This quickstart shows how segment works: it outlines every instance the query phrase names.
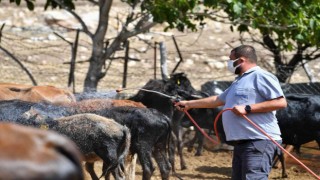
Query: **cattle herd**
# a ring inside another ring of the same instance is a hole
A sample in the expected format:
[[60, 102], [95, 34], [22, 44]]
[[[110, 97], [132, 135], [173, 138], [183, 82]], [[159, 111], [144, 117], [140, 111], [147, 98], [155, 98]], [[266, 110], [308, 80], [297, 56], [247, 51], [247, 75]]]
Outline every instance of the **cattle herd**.
[[[202, 85], [201, 90], [195, 90], [184, 73], [173, 74], [169, 80], [151, 80], [133, 96], [127, 99], [118, 99], [96, 93], [93, 97], [86, 94], [74, 94], [68, 91], [51, 86], [34, 86], [6, 83], [0, 83], [0, 179], [84, 179], [83, 169], [88, 172], [93, 180], [103, 178], [110, 179], [112, 175], [114, 179], [135, 179], [135, 160], [138, 159], [142, 169], [142, 180], [150, 180], [156, 167], [153, 162], [157, 164], [163, 180], [169, 179], [171, 174], [180, 178], [175, 172], [175, 159], [176, 149], [180, 159], [180, 169], [186, 169], [187, 165], [184, 159], [182, 150], [185, 145], [182, 128], [192, 126], [188, 118], [185, 114], [174, 107], [174, 102], [183, 99], [192, 99], [205, 97], [218, 94], [224, 90], [217, 81], [211, 81]], [[298, 153], [302, 144], [315, 140], [320, 148], [320, 95], [305, 95], [285, 93], [288, 103], [288, 108], [276, 112], [284, 144], [293, 145]], [[213, 119], [223, 109], [217, 108], [215, 109], [193, 109], [189, 111], [201, 128], [213, 131]], [[195, 155], [201, 156], [204, 136], [197, 130], [189, 148], [197, 141], [198, 147]], [[226, 143], [221, 121], [218, 121], [218, 134], [222, 140], [222, 143]], [[103, 165], [101, 170], [102, 174], [95, 174], [94, 165], [96, 161], [101, 161]], [[279, 156], [283, 163], [283, 155], [279, 149]], [[286, 176], [285, 167], [282, 176]]]

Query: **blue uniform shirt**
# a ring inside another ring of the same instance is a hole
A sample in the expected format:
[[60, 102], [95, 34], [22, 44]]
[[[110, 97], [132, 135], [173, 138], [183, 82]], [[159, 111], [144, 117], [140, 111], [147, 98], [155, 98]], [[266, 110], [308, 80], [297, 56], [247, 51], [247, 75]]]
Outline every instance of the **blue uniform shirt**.
[[[222, 93], [218, 98], [225, 103], [224, 108], [232, 108], [237, 105], [247, 105], [254, 104], [274, 99], [279, 97], [284, 96], [279, 82], [277, 78], [272, 74], [262, 69], [258, 66], [257, 66], [250, 69], [237, 78], [231, 85], [231, 86]], [[269, 139], [246, 120], [243, 117], [235, 115], [232, 111], [225, 111], [222, 116], [224, 129], [226, 134], [227, 141], [241, 140], [246, 139]], [[260, 113], [251, 113], [247, 115], [248, 118], [258, 125], [269, 135], [275, 140], [281, 140], [280, 131], [275, 114], [277, 112], [273, 111], [272, 112]]]

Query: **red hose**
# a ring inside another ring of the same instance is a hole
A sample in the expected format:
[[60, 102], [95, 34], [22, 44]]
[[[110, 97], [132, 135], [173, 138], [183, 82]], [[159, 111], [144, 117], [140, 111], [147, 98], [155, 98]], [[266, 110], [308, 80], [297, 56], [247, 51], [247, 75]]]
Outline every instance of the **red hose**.
[[[319, 176], [315, 173], [299, 160], [295, 157], [289, 152], [283, 148], [280, 144], [273, 139], [261, 128], [247, 117], [248, 116], [242, 115], [246, 120], [256, 128], [262, 133], [266, 136], [275, 144], [283, 151], [295, 160], [309, 172], [315, 177], [320, 180], [320, 176]], [[232, 110], [232, 108], [228, 108], [223, 110], [216, 116], [214, 123], [214, 130], [216, 134], [218, 141], [220, 141], [220, 138], [219, 138], [217, 129], [216, 124], [219, 119], [219, 118], [223, 112], [230, 110]]]
[[[319, 180], [320, 180], [320, 177], [315, 173], [299, 160], [295, 157], [289, 152], [282, 147], [279, 143], [274, 140], [261, 128], [248, 118], [247, 116], [243, 115], [242, 115], [246, 120], [261, 132], [266, 136], [283, 151], [291, 157], [296, 161], [310, 173]], [[184, 110], [185, 113], [189, 118], [192, 122], [200, 131], [205, 137], [215, 144], [219, 144], [220, 139], [218, 134], [217, 125], [216, 125], [219, 118], [223, 112], [230, 110], [232, 110], [232, 108], [228, 108], [219, 112], [214, 121], [214, 129], [218, 141], [216, 141], [209, 136], [195, 121], [188, 112], [187, 110]]]
[[219, 144], [219, 142], [210, 137], [204, 130], [200, 127], [199, 126], [191, 116], [188, 112], [187, 110], [184, 110], [185, 113], [189, 118], [192, 122], [204, 136], [208, 139], [215, 144]]

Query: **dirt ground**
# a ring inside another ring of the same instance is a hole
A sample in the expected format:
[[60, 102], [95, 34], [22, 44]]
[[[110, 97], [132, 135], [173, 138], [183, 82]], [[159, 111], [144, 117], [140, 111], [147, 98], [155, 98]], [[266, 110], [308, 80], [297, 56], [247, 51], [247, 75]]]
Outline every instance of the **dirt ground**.
[[[183, 152], [186, 158], [187, 166], [187, 170], [180, 170], [180, 165], [178, 164], [176, 165], [177, 173], [182, 179], [187, 180], [225, 180], [231, 178], [231, 167], [232, 151], [221, 150], [217, 151], [209, 151], [205, 150], [202, 156], [194, 156], [194, 152], [188, 152], [186, 147]], [[310, 180], [315, 179], [312, 175], [305, 170], [299, 165], [290, 161], [287, 165], [287, 170], [288, 176], [287, 180]], [[281, 168], [276, 169], [272, 169], [269, 179], [281, 179]], [[309, 164], [307, 165], [316, 173], [320, 174], [319, 156], [315, 160], [313, 165]], [[136, 171], [136, 180], [142, 179], [142, 175], [141, 166], [137, 164]], [[158, 169], [156, 169], [152, 178], [152, 180], [161, 180], [161, 177], [159, 173]], [[95, 167], [96, 172], [100, 175], [101, 173], [101, 163], [97, 163]], [[90, 176], [86, 173], [86, 180], [91, 180]], [[179, 180], [176, 176], [169, 177], [174, 180]], [[179, 162], [179, 158], [176, 156], [176, 162]]]
[[[236, 33], [228, 34], [229, 30], [229, 26], [221, 26], [218, 24], [213, 24], [213, 27], [209, 27], [203, 32], [202, 36], [197, 35], [193, 36], [187, 34], [178, 36], [179, 44], [184, 51], [185, 59], [185, 63], [179, 69], [180, 71], [189, 72], [189, 76], [195, 80], [212, 79], [220, 77], [221, 80], [231, 80], [229, 74], [224, 74], [226, 69], [218, 69], [216, 65], [210, 67], [210, 62], [216, 60], [226, 59], [230, 49], [226, 42], [233, 43], [238, 39]], [[231, 173], [231, 167], [232, 151], [211, 151], [205, 150], [202, 156], [194, 156], [194, 152], [189, 152], [184, 148], [184, 154], [186, 158], [188, 168], [185, 170], [180, 170], [180, 165], [176, 164], [178, 174], [182, 179], [189, 180], [212, 180], [216, 179], [219, 180], [230, 179]], [[20, 54], [21, 57], [25, 57], [27, 60], [23, 61], [36, 77], [40, 84], [49, 84], [65, 88], [67, 79], [69, 65], [61, 64], [61, 60], [57, 62], [57, 58], [53, 58], [53, 61], [46, 59], [37, 60], [37, 57], [28, 55]], [[14, 62], [1, 53], [0, 62], [1, 67], [0, 76], [0, 82], [8, 82], [25, 83], [30, 84], [30, 80], [26, 77], [25, 73], [20, 70]], [[13, 8], [0, 8], [0, 21], [7, 21], [17, 26], [22, 17], [28, 17], [32, 15], [31, 13]], [[301, 168], [296, 164], [289, 164], [287, 170], [288, 170], [289, 180], [301, 180], [314, 179], [311, 175]], [[137, 62], [132, 62], [130, 68], [138, 67], [141, 75], [134, 75], [135, 78], [141, 77], [145, 77], [145, 70], [152, 68], [152, 61], [142, 60], [142, 65]], [[80, 92], [86, 71], [87, 65], [78, 64], [77, 67], [77, 87]], [[309, 155], [304, 157], [306, 159], [312, 159], [309, 164], [316, 173], [320, 174], [320, 157], [318, 153], [318, 156]], [[111, 80], [102, 80], [100, 87], [118, 87], [122, 84], [111, 85], [112, 80], [116, 78], [121, 78], [121, 72], [116, 76], [111, 76]], [[281, 169], [272, 169], [270, 179], [281, 179]], [[137, 164], [136, 173], [136, 180], [141, 179], [141, 167]], [[161, 178], [157, 167], [152, 178], [154, 180], [162, 179]], [[303, 75], [293, 77], [297, 81], [305, 81], [307, 78]], [[101, 172], [101, 163], [97, 163], [95, 170], [100, 176]], [[178, 62], [169, 54], [168, 59], [172, 60], [170, 68]], [[206, 63], [199, 63], [196, 59], [205, 59]], [[139, 83], [142, 85], [148, 81], [139, 79]], [[117, 71], [122, 71], [122, 62], [119, 62], [120, 65]], [[58, 57], [59, 52], [54, 55], [50, 54], [51, 57]], [[37, 20], [30, 23], [36, 26]], [[86, 180], [91, 179], [86, 173]], [[213, 77], [208, 75], [215, 73], [217, 74]], [[191, 49], [192, 54], [186, 54]], [[176, 162], [179, 162], [179, 158], [176, 156]], [[262, 59], [268, 57], [261, 55]], [[7, 35], [9, 30], [4, 30]], [[44, 52], [38, 52], [43, 56]], [[179, 179], [172, 176], [171, 179]], [[83, 55], [84, 60], [88, 57]], [[65, 58], [64, 61], [69, 60], [69, 58]], [[170, 49], [170, 51], [175, 51], [175, 49]], [[143, 54], [140, 59], [144, 59]], [[303, 154], [305, 149], [301, 149]], [[17, 20], [13, 19], [16, 15]], [[7, 47], [14, 46], [9, 44]], [[201, 77], [198, 75], [207, 75]], [[188, 46], [193, 43], [192, 47]], [[26, 47], [22, 49], [28, 50]], [[83, 8], [88, 10], [88, 7]], [[198, 71], [194, 71], [198, 68]]]

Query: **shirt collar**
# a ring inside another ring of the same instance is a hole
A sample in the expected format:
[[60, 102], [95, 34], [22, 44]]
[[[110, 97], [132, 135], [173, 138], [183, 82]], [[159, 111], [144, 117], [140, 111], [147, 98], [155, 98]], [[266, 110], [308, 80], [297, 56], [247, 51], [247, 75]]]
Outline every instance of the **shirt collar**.
[[262, 69], [258, 66], [257, 66], [250, 68], [250, 69], [243, 73], [243, 75], [246, 74], [248, 74], [259, 69]]
[[262, 69], [258, 66], [256, 66], [251, 68], [245, 72], [240, 76], [240, 75], [236, 77], [237, 80], [244, 76], [253, 72], [257, 70]]

